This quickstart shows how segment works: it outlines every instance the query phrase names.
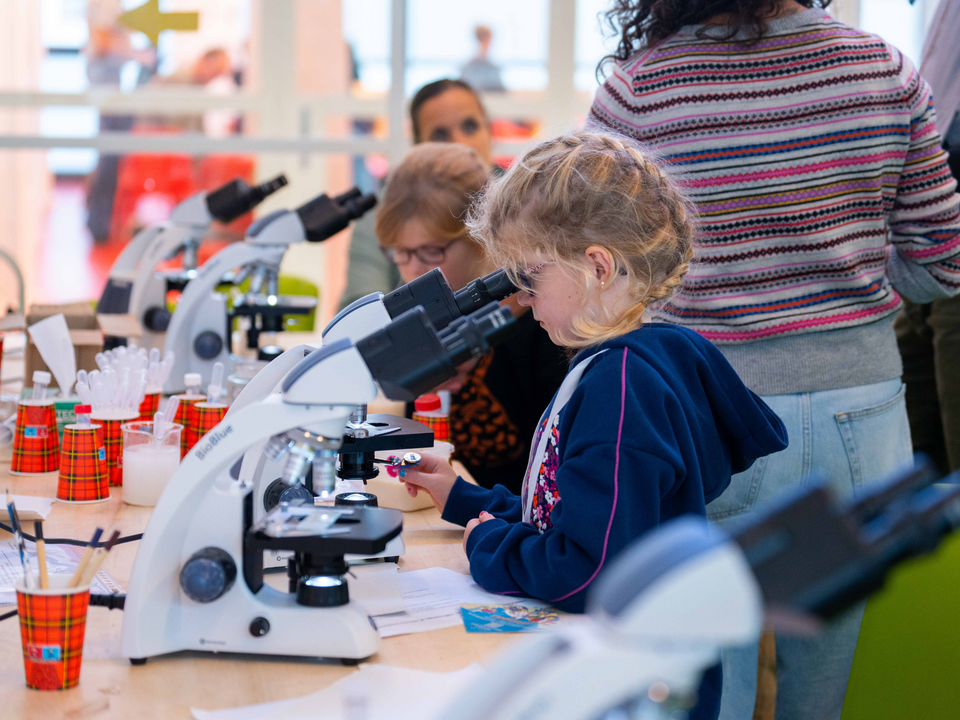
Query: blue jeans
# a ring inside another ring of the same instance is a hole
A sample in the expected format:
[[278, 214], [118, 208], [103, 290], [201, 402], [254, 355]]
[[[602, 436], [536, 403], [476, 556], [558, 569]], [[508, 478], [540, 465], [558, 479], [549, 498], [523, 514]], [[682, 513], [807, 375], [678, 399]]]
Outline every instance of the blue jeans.
[[[758, 459], [750, 469], [733, 477], [729, 489], [707, 507], [708, 518], [720, 524], [753, 512], [756, 507], [785, 490], [807, 484], [818, 474], [842, 497], [847, 498], [912, 461], [912, 448], [905, 402], [905, 387], [899, 379], [858, 387], [819, 392], [763, 397], [764, 401], [781, 417], [788, 431], [789, 446], [780, 453]], [[864, 610], [863, 602], [832, 622], [826, 631], [814, 638], [776, 636], [777, 671], [776, 720], [839, 720]], [[758, 644], [722, 651], [723, 687], [719, 720], [751, 720], [757, 691]]]

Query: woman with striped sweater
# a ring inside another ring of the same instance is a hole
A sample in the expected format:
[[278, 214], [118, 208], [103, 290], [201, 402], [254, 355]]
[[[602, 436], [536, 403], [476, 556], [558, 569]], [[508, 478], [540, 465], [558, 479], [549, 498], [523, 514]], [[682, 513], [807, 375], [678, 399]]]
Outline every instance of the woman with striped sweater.
[[[589, 124], [640, 139], [669, 164], [701, 213], [696, 254], [681, 291], [654, 311], [654, 318], [685, 325], [714, 342], [747, 384], [786, 422], [791, 446], [734, 478], [729, 490], [707, 507], [711, 518], [723, 522], [749, 512], [760, 502], [819, 473], [846, 497], [911, 460], [911, 447], [893, 319], [904, 297], [919, 303], [953, 295], [960, 291], [960, 202], [935, 125], [930, 89], [909, 60], [882, 39], [838, 22], [822, 9], [830, 0], [620, 0], [607, 17], [622, 34], [613, 65], [591, 108]], [[778, 637], [777, 719], [839, 719], [862, 616], [862, 607], [815, 640]], [[756, 646], [724, 653], [721, 720], [750, 718], [756, 691]]]

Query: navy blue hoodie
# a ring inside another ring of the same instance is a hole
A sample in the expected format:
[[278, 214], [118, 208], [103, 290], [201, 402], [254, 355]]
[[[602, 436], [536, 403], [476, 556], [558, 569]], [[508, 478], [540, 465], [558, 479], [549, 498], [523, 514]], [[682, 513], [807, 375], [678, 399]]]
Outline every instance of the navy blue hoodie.
[[[485, 510], [497, 517], [473, 528], [466, 547], [472, 576], [483, 589], [496, 593], [537, 597], [569, 612], [583, 612], [586, 593], [599, 572], [624, 548], [664, 521], [689, 513], [705, 516], [705, 505], [720, 495], [730, 483], [731, 475], [747, 469], [755, 459], [782, 450], [787, 446], [787, 433], [777, 414], [745, 386], [721, 353], [708, 341], [684, 327], [652, 322], [626, 335], [581, 352], [569, 366], [590, 362], [558, 419], [556, 489], [559, 497], [550, 514], [551, 528], [543, 530], [522, 521], [521, 498], [499, 485], [487, 490], [458, 479], [451, 491], [442, 518], [462, 526]], [[719, 674], [716, 670], [716, 698], [701, 697], [701, 705], [719, 707]]]

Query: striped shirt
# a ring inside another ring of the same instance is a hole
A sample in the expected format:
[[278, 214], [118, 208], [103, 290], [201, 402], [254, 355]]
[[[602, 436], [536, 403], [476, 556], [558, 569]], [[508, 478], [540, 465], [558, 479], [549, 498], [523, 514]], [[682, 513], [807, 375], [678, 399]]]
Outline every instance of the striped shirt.
[[587, 122], [624, 133], [649, 145], [672, 168], [701, 213], [696, 257], [680, 293], [654, 311], [655, 319], [684, 324], [719, 345], [751, 388], [765, 395], [860, 385], [899, 376], [901, 368], [891, 318], [902, 305], [900, 293], [921, 303], [960, 292], [960, 204], [936, 127], [930, 89], [907, 58], [880, 38], [842, 24], [818, 8], [772, 21], [763, 39], [751, 44], [739, 36], [727, 41], [696, 37], [703, 26], [690, 26], [615, 68], [597, 94]]

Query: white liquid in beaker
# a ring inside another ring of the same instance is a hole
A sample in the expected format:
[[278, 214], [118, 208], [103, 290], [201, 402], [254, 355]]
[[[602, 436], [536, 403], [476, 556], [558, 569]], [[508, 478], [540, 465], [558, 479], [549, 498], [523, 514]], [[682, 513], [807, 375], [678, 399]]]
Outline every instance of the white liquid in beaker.
[[180, 445], [161, 445], [141, 444], [123, 448], [123, 501], [129, 504], [145, 506], [154, 506], [158, 501], [168, 481], [178, 469], [180, 462]]

